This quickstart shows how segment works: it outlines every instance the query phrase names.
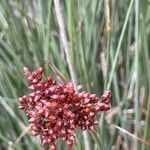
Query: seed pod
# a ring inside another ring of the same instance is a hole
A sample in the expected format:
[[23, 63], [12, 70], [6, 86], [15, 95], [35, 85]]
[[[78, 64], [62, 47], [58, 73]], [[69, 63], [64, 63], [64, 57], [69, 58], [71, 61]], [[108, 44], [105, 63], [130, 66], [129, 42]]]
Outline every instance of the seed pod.
[[84, 92], [75, 93], [75, 88], [71, 82], [67, 83], [57, 83], [50, 75], [46, 79], [42, 79], [42, 76], [44, 69], [41, 67], [32, 72], [27, 68], [24, 68], [24, 74], [30, 83], [29, 89], [32, 90], [31, 94], [18, 98], [20, 104], [19, 108], [25, 111], [29, 119], [29, 122], [31, 126], [31, 132], [33, 136], [37, 136], [38, 134], [41, 139], [42, 144], [48, 144], [50, 150], [55, 150], [56, 148], [55, 142], [57, 138], [65, 141], [67, 145], [71, 148], [75, 139], [75, 132], [78, 125], [83, 130], [90, 129], [88, 130], [94, 131], [96, 126], [99, 122], [95, 119], [95, 115], [99, 112], [107, 110], [110, 108], [108, 104], [109, 100], [111, 96], [111, 92], [109, 91], [104, 92], [101, 98], [98, 97], [94, 94], [88, 92], [82, 91]]

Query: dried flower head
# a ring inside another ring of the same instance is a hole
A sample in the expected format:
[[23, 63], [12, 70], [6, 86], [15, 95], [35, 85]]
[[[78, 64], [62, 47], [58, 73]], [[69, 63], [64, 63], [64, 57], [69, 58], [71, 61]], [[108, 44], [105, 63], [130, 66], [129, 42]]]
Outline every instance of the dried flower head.
[[72, 147], [75, 139], [75, 130], [77, 126], [81, 127], [82, 131], [88, 129], [94, 131], [95, 127], [99, 122], [95, 119], [95, 115], [99, 112], [108, 110], [110, 108], [108, 104], [111, 96], [111, 92], [106, 90], [100, 98], [93, 94], [86, 92], [82, 92], [76, 93], [73, 85], [71, 82], [67, 83], [57, 83], [50, 75], [46, 79], [42, 79], [42, 76], [44, 69], [40, 67], [31, 73], [28, 68], [24, 68], [24, 74], [31, 85], [30, 84], [29, 88], [32, 92], [28, 95], [18, 98], [20, 104], [19, 108], [23, 110], [27, 113], [31, 127], [31, 134], [35, 136], [39, 135], [42, 142], [42, 144], [49, 144], [51, 150], [55, 150], [56, 148], [55, 142], [57, 138], [59, 138], [64, 141], [65, 141], [68, 147]]

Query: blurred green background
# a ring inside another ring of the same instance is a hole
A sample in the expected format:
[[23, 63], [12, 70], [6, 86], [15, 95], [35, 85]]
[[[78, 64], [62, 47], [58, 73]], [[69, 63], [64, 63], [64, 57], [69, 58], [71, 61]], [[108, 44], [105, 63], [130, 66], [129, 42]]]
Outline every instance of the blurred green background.
[[[113, 94], [111, 100], [111, 110], [98, 116], [102, 124], [98, 125], [94, 134], [89, 133], [90, 145], [91, 150], [103, 149], [104, 150], [146, 150], [150, 149], [150, 0], [60, 0], [60, 5], [69, 48], [68, 51], [69, 55], [66, 58], [66, 53], [60, 36], [58, 20], [55, 10], [54, 0], [0, 0], [0, 149], [34, 150], [40, 150], [44, 149], [38, 138], [32, 137], [27, 134], [17, 143], [16, 140], [22, 132], [26, 130], [28, 123], [25, 113], [18, 109], [18, 105], [17, 98], [28, 93], [27, 83], [22, 70], [25, 65], [32, 70], [43, 65], [46, 69], [45, 75], [50, 74], [55, 78], [55, 75], [45, 62], [46, 58], [52, 60], [57, 68], [64, 74], [68, 81], [71, 80], [71, 75], [69, 65], [67, 60], [69, 56], [73, 68], [74, 76], [77, 80], [78, 90], [86, 90], [101, 96], [104, 89], [111, 89]], [[76, 150], [88, 149], [84, 144], [83, 136], [81, 131], [77, 129], [77, 137], [73, 149]], [[57, 143], [58, 150], [67, 149], [59, 140]]]

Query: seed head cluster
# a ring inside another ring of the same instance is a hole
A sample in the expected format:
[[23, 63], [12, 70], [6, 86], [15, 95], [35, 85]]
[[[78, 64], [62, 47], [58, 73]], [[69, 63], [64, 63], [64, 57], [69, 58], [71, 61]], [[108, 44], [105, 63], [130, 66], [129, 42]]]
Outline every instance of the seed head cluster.
[[111, 96], [111, 92], [106, 90], [100, 98], [93, 94], [86, 92], [75, 92], [74, 86], [71, 82], [67, 83], [57, 83], [50, 75], [46, 79], [42, 79], [42, 76], [44, 69], [41, 67], [32, 72], [27, 68], [25, 66], [24, 70], [24, 74], [30, 84], [29, 88], [32, 92], [28, 95], [18, 98], [19, 104], [20, 102], [19, 108], [25, 111], [29, 119], [29, 122], [31, 126], [31, 135], [35, 136], [39, 135], [42, 142], [42, 144], [48, 144], [50, 150], [56, 150], [56, 146], [55, 144], [57, 137], [66, 142], [67, 146], [70, 148], [72, 147], [75, 139], [75, 131], [78, 126], [83, 130], [90, 129], [88, 130], [94, 131], [95, 127], [99, 122], [95, 119], [95, 115], [99, 112], [104, 111], [110, 109], [109, 104], [109, 100]]

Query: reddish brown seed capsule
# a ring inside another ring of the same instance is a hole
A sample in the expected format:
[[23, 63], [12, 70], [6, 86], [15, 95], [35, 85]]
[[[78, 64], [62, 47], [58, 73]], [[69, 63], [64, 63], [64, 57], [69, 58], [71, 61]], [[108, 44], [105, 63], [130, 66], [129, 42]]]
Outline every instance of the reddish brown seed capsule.
[[95, 129], [93, 125], [88, 128], [90, 129], [93, 133]]
[[51, 145], [49, 150], [56, 150], [56, 146], [57, 145], [53, 144]]
[[101, 98], [98, 97], [94, 94], [87, 92], [83, 92], [75, 93], [75, 89], [73, 84], [71, 82], [67, 83], [57, 83], [50, 75], [46, 79], [42, 79], [42, 75], [45, 68], [40, 67], [31, 73], [28, 68], [24, 68], [24, 74], [27, 79], [31, 84], [29, 89], [32, 90], [31, 94], [24, 96], [21, 98], [17, 98], [20, 104], [19, 108], [25, 111], [29, 119], [31, 127], [31, 132], [33, 136], [37, 136], [38, 134], [41, 139], [42, 144], [48, 144], [50, 150], [55, 150], [56, 148], [55, 142], [57, 138], [65, 141], [68, 147], [72, 147], [75, 140], [75, 132], [78, 125], [83, 130], [90, 129], [88, 130], [94, 131], [96, 126], [99, 122], [95, 120], [95, 115], [99, 112], [107, 110], [110, 108], [108, 104], [109, 100], [111, 96], [111, 92], [109, 91], [104, 92]]
[[45, 70], [41, 67], [39, 67], [37, 70], [37, 72], [41, 73]]
[[19, 100], [18, 101], [21, 103], [25, 102], [25, 100], [21, 97], [17, 99]]
[[68, 104], [64, 104], [64, 107], [62, 107], [66, 110], [68, 110], [71, 106]]
[[47, 79], [48, 82], [52, 81], [52, 77], [50, 76], [48, 76]]
[[55, 94], [50, 97], [53, 99], [59, 99], [59, 96], [56, 94]]
[[109, 102], [109, 100], [111, 96], [111, 91], [105, 91], [101, 97], [101, 100], [106, 103], [108, 104]]
[[86, 113], [90, 113], [91, 110], [89, 108], [85, 108], [87, 109], [84, 109], [85, 114]]

